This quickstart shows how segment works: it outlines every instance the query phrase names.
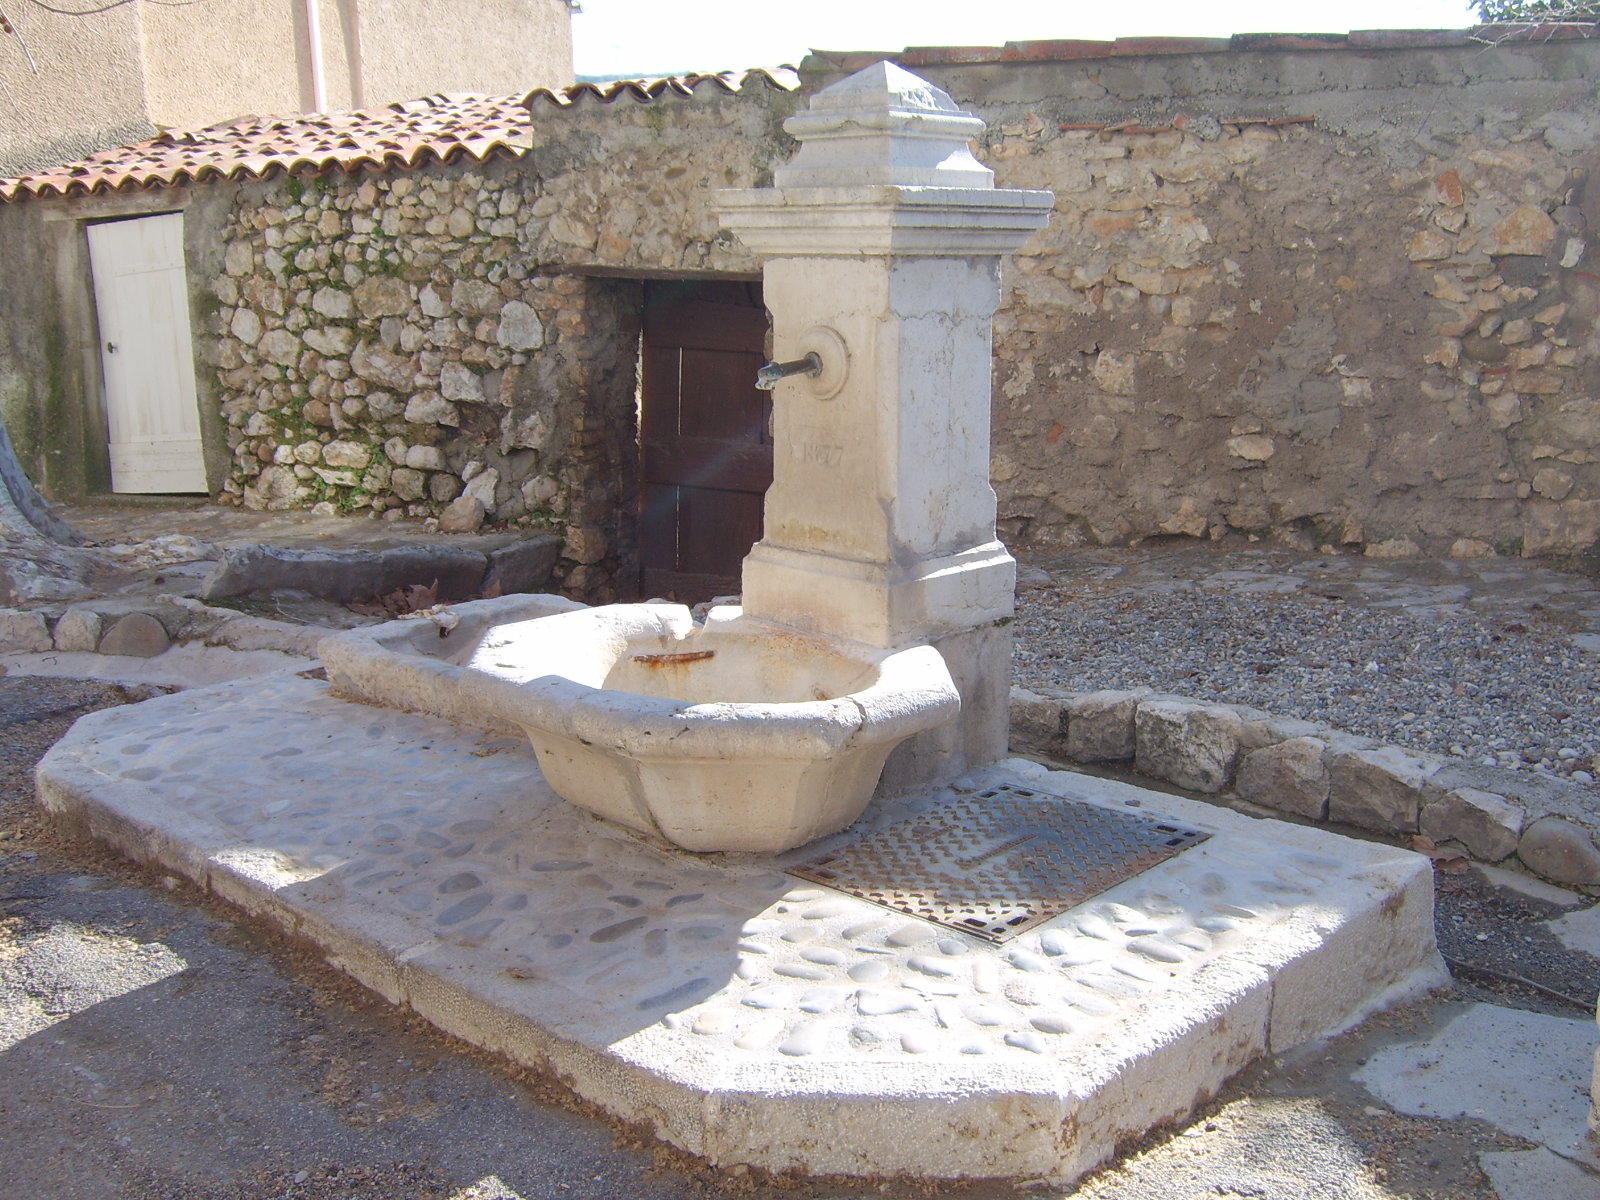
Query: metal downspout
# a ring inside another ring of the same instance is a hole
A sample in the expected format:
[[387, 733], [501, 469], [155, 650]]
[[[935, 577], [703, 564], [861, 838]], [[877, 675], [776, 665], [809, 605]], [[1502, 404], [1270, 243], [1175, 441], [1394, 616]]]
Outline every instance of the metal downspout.
[[309, 66], [312, 88], [313, 111], [320, 113], [327, 111], [323, 56], [320, 25], [320, 13], [319, 0], [303, 0], [305, 17], [308, 34]]

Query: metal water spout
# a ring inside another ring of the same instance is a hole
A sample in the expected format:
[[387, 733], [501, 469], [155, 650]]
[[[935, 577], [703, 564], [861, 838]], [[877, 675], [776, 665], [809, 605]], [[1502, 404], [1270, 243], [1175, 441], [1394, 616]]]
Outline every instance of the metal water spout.
[[758, 390], [772, 391], [782, 379], [796, 376], [820, 376], [823, 369], [822, 360], [816, 352], [809, 352], [801, 358], [780, 363], [769, 363], [758, 370], [755, 386]]

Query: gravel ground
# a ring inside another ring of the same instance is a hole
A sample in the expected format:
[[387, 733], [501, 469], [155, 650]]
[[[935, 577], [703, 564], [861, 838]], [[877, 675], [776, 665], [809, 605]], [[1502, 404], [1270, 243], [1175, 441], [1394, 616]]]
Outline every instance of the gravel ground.
[[1439, 948], [1462, 991], [1487, 1002], [1567, 1017], [1583, 1017], [1595, 1012], [1595, 997], [1600, 994], [1600, 961], [1585, 952], [1568, 949], [1549, 927], [1548, 922], [1563, 915], [1564, 907], [1506, 888], [1493, 887], [1480, 872], [1469, 870], [1436, 872], [1435, 929]]
[[1594, 786], [1600, 773], [1600, 690], [1592, 687], [1597, 658], [1577, 648], [1565, 630], [1529, 622], [1354, 604], [1330, 595], [1249, 593], [1222, 586], [1159, 594], [1110, 590], [1092, 582], [1028, 588], [1019, 598], [1014, 665], [1016, 683], [1036, 691], [1080, 692], [1148, 686], [1158, 691], [1254, 706], [1276, 715], [1311, 720], [1382, 741], [1511, 769], [1534, 770]]

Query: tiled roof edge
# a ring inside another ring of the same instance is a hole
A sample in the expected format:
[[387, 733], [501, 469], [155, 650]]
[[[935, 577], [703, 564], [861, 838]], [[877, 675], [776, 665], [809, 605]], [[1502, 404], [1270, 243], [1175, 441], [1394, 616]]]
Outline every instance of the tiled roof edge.
[[522, 96], [452, 97], [441, 94], [378, 108], [264, 119], [252, 117], [203, 128], [166, 130], [145, 142], [99, 151], [78, 161], [0, 182], [0, 204], [26, 198], [49, 199], [134, 192], [199, 183], [260, 180], [284, 173], [320, 174], [413, 169], [431, 163], [480, 162], [523, 154], [532, 140]]
[[522, 153], [500, 145], [485, 153], [476, 154], [463, 145], [446, 148], [426, 149], [408, 156], [397, 151], [378, 156], [366, 155], [355, 161], [332, 156], [251, 155], [228, 169], [212, 165], [174, 168], [164, 173], [131, 169], [121, 172], [80, 172], [85, 178], [65, 178], [62, 168], [0, 181], [0, 204], [26, 198], [49, 199], [144, 192], [195, 184], [260, 181], [284, 174], [324, 175], [339, 172], [346, 174], [392, 170], [413, 170], [429, 164], [451, 165], [467, 157], [477, 162]]
[[528, 93], [523, 100], [531, 107], [536, 100], [556, 108], [566, 108], [586, 100], [607, 105], [625, 97], [643, 105], [668, 96], [691, 98], [700, 87], [707, 86], [724, 94], [736, 94], [756, 82], [769, 90], [789, 92], [799, 89], [800, 79], [794, 68], [786, 66], [715, 73], [702, 73], [677, 76], [614, 80], [601, 83], [580, 82], [561, 89], [540, 88]]
[[[167, 130], [146, 142], [100, 151], [74, 163], [0, 181], [0, 204], [28, 197], [45, 199], [149, 190], [192, 183], [265, 179], [279, 172], [315, 174], [416, 168], [426, 164], [520, 156], [531, 143], [530, 110], [536, 100], [563, 110], [579, 102], [612, 103], [624, 97], [645, 105], [667, 97], [692, 98], [703, 89], [733, 95], [754, 86], [790, 93], [801, 86], [794, 68], [776, 67], [733, 72], [576, 84], [564, 89], [538, 89], [520, 96], [486, 97], [435, 95], [370, 109], [269, 118], [249, 117], [204, 128]], [[501, 109], [510, 107], [518, 114], [514, 124]]]

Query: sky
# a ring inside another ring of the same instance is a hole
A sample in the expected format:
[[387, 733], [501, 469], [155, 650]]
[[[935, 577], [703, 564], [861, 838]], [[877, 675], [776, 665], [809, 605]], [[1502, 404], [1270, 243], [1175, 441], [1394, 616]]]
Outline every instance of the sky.
[[1007, 41], [1110, 38], [1136, 36], [1218, 36], [1254, 32], [1346, 32], [1359, 29], [1456, 29], [1476, 23], [1475, 9], [1463, 0], [1348, 0], [1297, 7], [1257, 0], [1138, 0], [1134, 3], [1086, 3], [1082, 0], [583, 0], [572, 22], [578, 75], [615, 77], [723, 71], [798, 63], [808, 49], [897, 50], [912, 45], [1000, 45]]

